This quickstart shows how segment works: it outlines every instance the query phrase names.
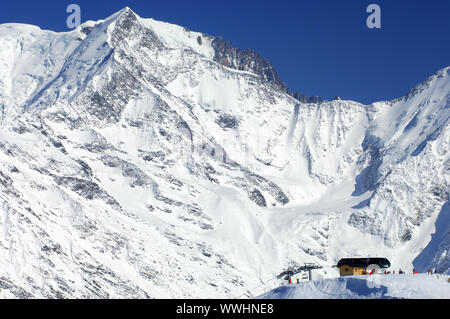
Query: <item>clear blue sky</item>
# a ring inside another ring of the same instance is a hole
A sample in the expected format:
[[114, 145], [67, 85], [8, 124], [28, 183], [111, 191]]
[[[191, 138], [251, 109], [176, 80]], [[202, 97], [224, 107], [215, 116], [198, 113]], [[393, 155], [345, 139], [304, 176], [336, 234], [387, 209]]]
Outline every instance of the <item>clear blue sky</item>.
[[[272, 62], [280, 75], [290, 88], [309, 95], [318, 95], [329, 100], [337, 95], [366, 103], [399, 97], [440, 69], [450, 65], [450, 0], [444, 0], [279, 0], [275, 1], [235, 0], [161, 0], [132, 1], [112, 0], [106, 1], [90, 0], [20, 1], [1, 1], [0, 8], [0, 23], [17, 22], [37, 25], [44, 29], [67, 31], [65, 22], [68, 15], [65, 9], [69, 3], [80, 4], [82, 12], [82, 21], [103, 19], [127, 5], [142, 17], [150, 17], [184, 26], [192, 30], [223, 37], [239, 48], [253, 48]], [[366, 8], [371, 2], [381, 6], [382, 29], [377, 30], [366, 28]]]

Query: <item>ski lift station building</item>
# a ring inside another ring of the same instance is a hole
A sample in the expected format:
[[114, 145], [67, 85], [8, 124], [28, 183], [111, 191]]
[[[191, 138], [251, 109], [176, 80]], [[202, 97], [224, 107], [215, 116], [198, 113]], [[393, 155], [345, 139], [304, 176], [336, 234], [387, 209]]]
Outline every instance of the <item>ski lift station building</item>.
[[377, 258], [344, 258], [339, 261], [337, 265], [340, 271], [340, 276], [363, 275], [368, 274], [368, 268], [372, 269], [377, 266], [381, 269], [385, 268], [389, 268], [391, 265], [388, 259], [384, 258], [380, 258], [376, 257]]

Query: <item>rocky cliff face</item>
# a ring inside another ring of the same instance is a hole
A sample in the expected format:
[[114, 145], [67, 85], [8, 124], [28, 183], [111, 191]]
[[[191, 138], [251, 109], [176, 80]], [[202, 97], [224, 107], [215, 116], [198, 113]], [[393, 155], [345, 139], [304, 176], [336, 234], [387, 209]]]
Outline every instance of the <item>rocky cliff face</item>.
[[215, 61], [227, 67], [243, 71], [247, 71], [258, 75], [263, 79], [270, 83], [280, 90], [287, 93], [299, 101], [305, 103], [320, 103], [325, 101], [317, 96], [308, 97], [300, 92], [290, 90], [282, 80], [270, 61], [261, 57], [257, 52], [251, 49], [244, 50], [233, 47], [229, 41], [227, 41], [220, 37], [214, 37], [211, 44], [214, 49], [214, 61]]
[[212, 46], [215, 52], [214, 59], [217, 62], [225, 66], [238, 70], [251, 72], [260, 76], [265, 80], [273, 85], [280, 90], [286, 92], [288, 87], [286, 85], [279, 76], [271, 63], [267, 60], [261, 57], [256, 51], [249, 49], [243, 50], [233, 47], [229, 41], [227, 41], [220, 37], [215, 37], [212, 42]]
[[[247, 56], [202, 34], [150, 19], [142, 19], [127, 8], [102, 21], [86, 23], [74, 31], [60, 34], [25, 25], [12, 24], [0, 25], [0, 102], [2, 109], [0, 140], [0, 296], [13, 297], [145, 298], [150, 297], [237, 297], [292, 264], [308, 262], [331, 265], [344, 256], [384, 255], [398, 268], [438, 266], [441, 271], [448, 272], [448, 229], [445, 225], [449, 191], [449, 111], [450, 91], [449, 68], [441, 70], [402, 99], [368, 105], [338, 99], [318, 104], [301, 103], [274, 84], [279, 80], [272, 67], [247, 51]], [[327, 267], [320, 276], [332, 276], [332, 270]], [[216, 48], [223, 47], [221, 58], [216, 58]]]

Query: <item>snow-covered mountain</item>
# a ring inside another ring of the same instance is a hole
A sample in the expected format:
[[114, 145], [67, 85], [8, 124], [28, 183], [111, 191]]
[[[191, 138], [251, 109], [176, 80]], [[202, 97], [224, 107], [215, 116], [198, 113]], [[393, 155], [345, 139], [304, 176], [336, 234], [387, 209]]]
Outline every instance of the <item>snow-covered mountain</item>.
[[[432, 267], [449, 274], [449, 162], [450, 67], [441, 70], [398, 100], [364, 105], [353, 101], [294, 98], [283, 85], [272, 65], [254, 52], [237, 50], [224, 40], [151, 19], [142, 19], [127, 8], [102, 21], [88, 21], [71, 32], [57, 33], [22, 24], [0, 24], [0, 296], [92, 298], [236, 297], [295, 263], [313, 262], [329, 267], [345, 256], [381, 256], [389, 258], [395, 268], [424, 270]], [[325, 267], [317, 276], [330, 277], [335, 273]]]

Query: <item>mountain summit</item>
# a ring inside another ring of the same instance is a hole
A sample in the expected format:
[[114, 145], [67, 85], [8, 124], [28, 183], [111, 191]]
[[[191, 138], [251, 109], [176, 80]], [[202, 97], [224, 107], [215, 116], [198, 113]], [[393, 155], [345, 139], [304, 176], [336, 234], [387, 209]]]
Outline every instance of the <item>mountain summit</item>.
[[326, 267], [317, 273], [322, 277], [334, 277], [332, 266], [342, 257], [375, 255], [389, 258], [394, 268], [423, 271], [432, 267], [443, 273], [449, 273], [448, 199], [450, 127], [450, 67], [441, 70], [400, 99], [368, 105], [339, 99], [317, 103], [292, 97], [269, 62], [252, 51], [237, 50], [224, 40], [159, 21], [139, 17], [128, 7], [104, 20], [87, 22], [71, 32], [57, 33], [22, 24], [0, 24], [0, 284], [0, 296], [11, 297], [63, 298], [236, 297], [293, 264], [313, 262]]

